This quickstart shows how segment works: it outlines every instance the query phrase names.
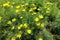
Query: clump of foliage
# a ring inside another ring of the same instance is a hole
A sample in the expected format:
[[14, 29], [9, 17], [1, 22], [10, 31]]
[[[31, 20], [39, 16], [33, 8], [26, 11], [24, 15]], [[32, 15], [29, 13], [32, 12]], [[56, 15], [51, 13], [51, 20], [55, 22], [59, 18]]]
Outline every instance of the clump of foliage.
[[0, 40], [60, 40], [60, 35], [59, 37], [60, 33], [60, 3], [59, 5], [60, 1], [60, 0], [11, 0], [13, 1], [9, 0], [0, 0]]

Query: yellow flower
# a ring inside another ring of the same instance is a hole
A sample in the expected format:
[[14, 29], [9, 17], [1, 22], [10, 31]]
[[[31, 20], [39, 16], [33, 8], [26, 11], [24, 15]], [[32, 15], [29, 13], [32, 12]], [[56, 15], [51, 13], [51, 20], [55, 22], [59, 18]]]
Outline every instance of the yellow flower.
[[39, 22], [39, 18], [37, 16], [34, 20], [37, 22], [38, 20]]
[[10, 7], [13, 8], [12, 4]]
[[32, 15], [36, 14], [38, 13], [33, 12]]
[[28, 25], [26, 24], [28, 23], [24, 23], [24, 26], [26, 29]]
[[3, 4], [4, 7], [9, 6], [10, 6], [9, 3], [11, 2], [8, 2]]
[[12, 22], [15, 22], [16, 20], [16, 18], [14, 18], [13, 17]]
[[13, 25], [11, 29], [13, 30], [15, 27]]
[[40, 10], [40, 8], [36, 9], [39, 10]]
[[41, 27], [44, 27], [46, 25], [43, 23], [41, 23]]
[[20, 28], [22, 27], [18, 26], [18, 30], [22, 29]]
[[15, 4], [15, 2], [12, 2], [12, 4]]
[[36, 7], [33, 8], [34, 10], [38, 8]]
[[35, 14], [37, 13], [32, 13]]
[[2, 18], [0, 15], [0, 20], [1, 22]]
[[11, 40], [16, 40], [15, 37], [12, 37]]
[[54, 3], [48, 2], [45, 3], [47, 4], [51, 4], [52, 5]]
[[34, 11], [32, 10], [34, 9], [30, 8], [29, 12]]
[[28, 29], [27, 32], [29, 34], [33, 33], [32, 32], [32, 30]]
[[46, 4], [50, 4], [50, 2], [46, 2]]
[[50, 12], [50, 8], [47, 8], [46, 11], [46, 13], [49, 13]]
[[30, 4], [33, 6], [35, 6], [35, 4]]
[[30, 4], [26, 3], [25, 6], [26, 4], [26, 6]]
[[48, 8], [46, 9], [50, 11], [50, 8]]
[[21, 33], [18, 33], [17, 36], [19, 38], [21, 38]]
[[18, 9], [14, 12], [19, 13], [20, 9], [19, 11]]
[[20, 24], [18, 27], [18, 29], [21, 29], [23, 26], [23, 24]]
[[21, 10], [24, 12], [27, 10], [23, 9]]
[[41, 19], [44, 18], [43, 15], [39, 15], [40, 20]]
[[24, 7], [24, 5], [21, 5], [21, 7]]
[[47, 6], [44, 6], [44, 8], [47, 8]]
[[33, 13], [32, 15], [34, 15]]
[[51, 11], [46, 10], [46, 13], [49, 13]]
[[8, 20], [7, 24], [11, 24], [13, 22], [9, 21]]
[[38, 26], [40, 26], [40, 22], [39, 22], [35, 24]]
[[37, 39], [40, 40], [44, 40], [41, 38]]
[[22, 19], [23, 17], [24, 16], [19, 17]]
[[17, 6], [16, 7], [16, 8], [20, 8], [20, 5], [19, 5]]

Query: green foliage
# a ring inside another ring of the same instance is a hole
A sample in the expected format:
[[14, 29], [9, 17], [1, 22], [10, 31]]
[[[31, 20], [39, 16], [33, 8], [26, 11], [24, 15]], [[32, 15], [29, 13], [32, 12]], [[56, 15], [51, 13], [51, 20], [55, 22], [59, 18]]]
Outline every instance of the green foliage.
[[60, 40], [59, 36], [60, 38], [59, 34], [60, 36], [60, 4], [59, 6], [60, 0], [11, 0], [13, 1], [9, 0], [0, 0], [0, 40]]

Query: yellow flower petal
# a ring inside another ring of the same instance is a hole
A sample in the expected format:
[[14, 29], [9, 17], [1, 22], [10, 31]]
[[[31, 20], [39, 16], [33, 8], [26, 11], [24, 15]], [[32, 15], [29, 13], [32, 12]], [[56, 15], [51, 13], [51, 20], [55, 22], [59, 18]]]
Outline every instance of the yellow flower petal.
[[19, 32], [17, 35], [18, 38], [21, 38], [21, 34]]
[[51, 4], [52, 5], [54, 3], [48, 2], [45, 3], [47, 4]]
[[19, 31], [23, 26], [23, 24], [20, 24], [18, 27]]
[[33, 8], [34, 10], [38, 8], [36, 7]]
[[0, 22], [2, 20], [2, 16], [0, 16]]
[[37, 39], [40, 40], [44, 40], [41, 38]]
[[37, 22], [38, 20], [39, 22], [39, 18], [37, 16], [34, 20]]
[[40, 20], [41, 19], [44, 18], [43, 15], [39, 15]]
[[16, 13], [19, 13], [20, 10], [19, 11], [17, 8]]
[[4, 7], [9, 6], [10, 6], [9, 3], [11, 2], [7, 2], [3, 4]]
[[24, 26], [26, 29], [28, 25], [26, 24], [28, 23], [24, 23]]
[[12, 4], [10, 7], [13, 8]]
[[30, 4], [33, 6], [35, 6], [35, 4]]
[[46, 13], [49, 13], [51, 11], [46, 10]]
[[13, 22], [9, 21], [8, 20], [7, 24], [11, 24]]
[[50, 11], [50, 8], [48, 8], [46, 9]]
[[30, 8], [29, 12], [34, 11], [32, 10], [34, 9]]
[[11, 40], [16, 40], [15, 37], [12, 37]]
[[20, 4], [19, 6], [16, 6], [16, 8], [20, 8]]
[[24, 5], [21, 5], [21, 7], [24, 7]]
[[12, 22], [15, 22], [16, 20], [16, 18], [14, 18], [13, 17]]
[[23, 9], [21, 10], [24, 12], [27, 10]]
[[13, 25], [11, 29], [13, 30], [15, 27]]
[[38, 14], [34, 12], [33, 14]]
[[41, 10], [39, 7], [37, 10]]
[[43, 27], [44, 29], [45, 24], [43, 23], [41, 23], [41, 27]]
[[35, 24], [38, 26], [40, 26], [40, 22], [39, 22]]
[[19, 17], [22, 19], [23, 17], [24, 16]]
[[26, 4], [26, 6], [30, 4], [26, 3], [25, 6]]
[[29, 34], [33, 33], [32, 32], [32, 30], [28, 29], [27, 32]]

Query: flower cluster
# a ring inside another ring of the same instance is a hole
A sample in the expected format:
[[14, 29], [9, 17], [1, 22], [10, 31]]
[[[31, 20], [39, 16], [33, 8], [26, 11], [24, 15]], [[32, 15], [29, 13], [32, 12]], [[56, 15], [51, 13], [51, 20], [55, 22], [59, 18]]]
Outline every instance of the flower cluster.
[[[50, 14], [51, 11], [52, 11], [52, 8], [51, 7], [54, 5], [54, 3], [50, 2], [47, 1], [47, 2], [45, 2], [45, 5], [41, 5], [41, 3], [38, 3], [38, 2], [34, 3], [35, 1], [32, 2], [32, 1], [29, 2], [28, 0], [27, 1], [22, 1], [22, 2], [20, 2], [18, 1], [18, 2], [14, 2], [14, 1], [7, 1], [7, 2], [4, 2], [1, 4], [1, 7], [2, 7], [2, 12], [4, 12], [4, 13], [0, 13], [0, 14], [2, 14], [2, 15], [0, 15], [0, 26], [1, 26], [1, 30], [3, 26], [3, 30], [2, 30], [3, 32], [2, 33], [4, 33], [4, 34], [6, 33], [8, 37], [6, 38], [6, 40], [19, 40], [20, 39], [20, 40], [22, 39], [23, 35], [34, 35], [34, 36], [41, 35], [43, 34], [43, 30], [46, 28], [45, 26], [46, 26], [47, 18]], [[45, 38], [41, 36], [39, 36], [37, 40], [43, 40]], [[40, 32], [42, 33], [40, 34]], [[37, 38], [35, 37], [35, 38]], [[16, 0], [17, 1], [17, 0]], [[31, 2], [31, 3], [30, 3]], [[5, 27], [6, 27], [6, 28]], [[42, 32], [41, 31], [42, 31]], [[29, 37], [29, 36], [28, 36]], [[28, 40], [29, 40], [29, 39]]]

